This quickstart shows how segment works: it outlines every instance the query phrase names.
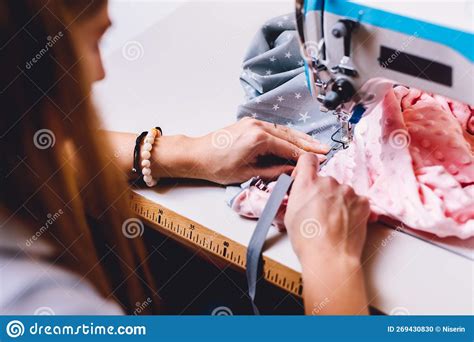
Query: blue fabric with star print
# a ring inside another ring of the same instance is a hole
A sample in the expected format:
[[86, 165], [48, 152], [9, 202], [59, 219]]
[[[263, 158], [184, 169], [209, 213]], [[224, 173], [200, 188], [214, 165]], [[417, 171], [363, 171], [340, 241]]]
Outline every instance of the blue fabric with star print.
[[255, 36], [244, 58], [243, 69], [240, 79], [246, 95], [246, 102], [238, 107], [237, 119], [247, 116], [270, 122], [288, 126], [302, 131], [331, 146], [339, 145], [331, 140], [331, 136], [337, 131], [339, 127], [336, 117], [328, 113], [320, 112], [318, 103], [311, 96], [307, 87], [304, 69], [304, 62], [301, 56], [294, 14], [289, 14], [274, 18], [265, 23]]

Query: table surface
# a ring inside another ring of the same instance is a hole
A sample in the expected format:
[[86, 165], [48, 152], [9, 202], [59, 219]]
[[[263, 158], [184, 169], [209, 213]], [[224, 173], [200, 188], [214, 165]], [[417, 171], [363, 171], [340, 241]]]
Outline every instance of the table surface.
[[[166, 134], [184, 134], [196, 136], [221, 128], [235, 121], [235, 110], [244, 97], [238, 81], [243, 56], [251, 39], [261, 24], [271, 17], [292, 11], [292, 1], [253, 1], [133, 2], [112, 1], [110, 10], [115, 26], [103, 46], [108, 76], [95, 89], [96, 101], [101, 112], [105, 128], [112, 130], [138, 132], [156, 125], [162, 126]], [[371, 305], [385, 312], [407, 312], [411, 314], [474, 314], [474, 300], [473, 289], [474, 279], [474, 239], [462, 241], [456, 239], [438, 240], [428, 236], [411, 235], [396, 231], [380, 223], [370, 227], [364, 261]], [[225, 202], [225, 188], [204, 182], [178, 181], [171, 184], [153, 189], [138, 190], [140, 194], [233, 240], [246, 246], [255, 227], [255, 221], [241, 218], [229, 209]], [[291, 248], [287, 235], [271, 230], [265, 255], [299, 272], [301, 266]], [[138, 48], [138, 54], [131, 58], [124, 49], [133, 45]]]

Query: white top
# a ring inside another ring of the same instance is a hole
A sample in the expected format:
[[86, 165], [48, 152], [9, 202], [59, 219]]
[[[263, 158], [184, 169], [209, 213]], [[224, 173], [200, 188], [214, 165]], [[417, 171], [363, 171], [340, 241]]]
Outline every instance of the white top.
[[30, 237], [22, 224], [0, 215], [0, 315], [119, 315], [124, 313], [116, 303], [103, 299], [90, 283], [72, 272], [63, 269], [53, 264], [40, 261], [38, 257], [45, 257], [53, 250], [40, 238], [27, 246], [27, 241]]

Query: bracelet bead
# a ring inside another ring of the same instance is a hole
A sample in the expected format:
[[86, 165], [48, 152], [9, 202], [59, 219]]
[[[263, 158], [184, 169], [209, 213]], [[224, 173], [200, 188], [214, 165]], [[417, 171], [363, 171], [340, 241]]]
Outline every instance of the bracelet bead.
[[156, 143], [157, 139], [161, 137], [161, 129], [157, 128], [153, 128], [152, 130], [148, 132], [144, 140], [144, 145], [143, 143], [141, 154], [142, 160], [140, 164], [142, 168], [142, 173], [144, 181], [148, 187], [153, 187], [157, 184], [158, 180], [154, 179], [152, 175], [151, 165], [151, 161], [150, 161], [154, 144]]
[[147, 160], [149, 160], [151, 158], [151, 154], [150, 151], [142, 151], [141, 155], [142, 159]]

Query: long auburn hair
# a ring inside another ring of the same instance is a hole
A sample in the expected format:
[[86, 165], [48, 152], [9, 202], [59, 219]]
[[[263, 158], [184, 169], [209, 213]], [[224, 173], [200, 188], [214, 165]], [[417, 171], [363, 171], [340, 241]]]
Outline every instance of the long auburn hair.
[[55, 221], [41, 232], [39, 239], [54, 247], [55, 252], [49, 261], [75, 272], [82, 279], [87, 279], [105, 298], [115, 300], [128, 313], [135, 313], [138, 303], [153, 303], [140, 308], [140, 314], [156, 313], [159, 300], [147, 261], [147, 252], [140, 236], [133, 238], [124, 234], [123, 227], [133, 216], [129, 207], [129, 191], [125, 176], [112, 157], [106, 155], [103, 151], [111, 151], [111, 147], [99, 130], [100, 124], [90, 98], [91, 86], [86, 69], [81, 60], [81, 52], [68, 28], [75, 22], [87, 19], [107, 4], [107, 0], [0, 0], [0, 133], [1, 183], [0, 206], [6, 213], [6, 220], [0, 224], [0, 229], [14, 229], [10, 222], [17, 218], [25, 223], [31, 235], [36, 235], [46, 220]]

